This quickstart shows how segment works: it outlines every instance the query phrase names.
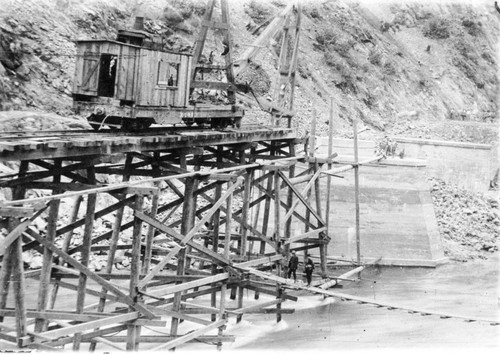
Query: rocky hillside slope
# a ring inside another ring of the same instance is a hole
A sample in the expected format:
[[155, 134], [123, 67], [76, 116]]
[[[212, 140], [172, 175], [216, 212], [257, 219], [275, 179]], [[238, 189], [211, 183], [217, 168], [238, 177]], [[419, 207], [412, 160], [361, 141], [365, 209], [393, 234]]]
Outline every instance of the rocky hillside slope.
[[[496, 12], [491, 1], [446, 1], [426, 3], [419, 1], [332, 1], [303, 0], [303, 29], [301, 37], [295, 125], [302, 133], [310, 121], [312, 107], [316, 108], [320, 117], [319, 132], [325, 134], [329, 102], [332, 97], [336, 114], [335, 127], [339, 135], [349, 135], [351, 118], [359, 118], [369, 127], [374, 135], [393, 134], [483, 142], [491, 142], [497, 138], [492, 125], [497, 123], [497, 43], [500, 32], [500, 14]], [[171, 49], [191, 51], [204, 12], [205, 0], [155, 0], [82, 0], [30, 0], [24, 1], [0, 0], [0, 110], [24, 110], [50, 112], [66, 116], [71, 115], [71, 92], [75, 50], [73, 40], [85, 38], [114, 38], [119, 27], [130, 27], [136, 16], [145, 16], [147, 30], [163, 36]], [[248, 30], [266, 22], [278, 13], [287, 1], [231, 0], [230, 4], [236, 57], [251, 44], [255, 37]], [[277, 61], [272, 41], [255, 60], [260, 69], [253, 83], [255, 89], [264, 94], [269, 90]], [[207, 39], [207, 50], [222, 50], [221, 39], [215, 34]], [[248, 120], [268, 121], [267, 115], [257, 112], [249, 114]]]

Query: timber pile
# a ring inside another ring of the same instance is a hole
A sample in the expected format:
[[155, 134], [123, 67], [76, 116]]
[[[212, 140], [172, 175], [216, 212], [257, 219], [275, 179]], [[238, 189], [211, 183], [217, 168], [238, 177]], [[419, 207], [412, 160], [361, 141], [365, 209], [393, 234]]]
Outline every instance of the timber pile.
[[488, 253], [498, 251], [498, 245], [500, 220], [498, 204], [498, 200], [490, 198], [478, 193], [473, 193], [438, 179], [433, 179], [431, 191], [438, 225], [446, 255], [452, 259], [460, 261], [465, 261], [477, 258], [487, 258]]

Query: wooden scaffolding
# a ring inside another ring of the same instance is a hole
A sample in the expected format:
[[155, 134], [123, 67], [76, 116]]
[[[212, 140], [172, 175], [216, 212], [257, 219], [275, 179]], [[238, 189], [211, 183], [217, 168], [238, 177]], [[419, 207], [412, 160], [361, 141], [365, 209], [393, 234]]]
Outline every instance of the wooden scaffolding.
[[[282, 308], [282, 302], [298, 300], [288, 293], [282, 283], [258, 276], [259, 272], [284, 278], [289, 252], [314, 253], [321, 257], [321, 275], [326, 273], [326, 246], [329, 240], [320, 198], [315, 198], [314, 205], [309, 202], [311, 194], [318, 196], [321, 165], [330, 162], [296, 154], [296, 148], [305, 142], [294, 138], [290, 131], [263, 135], [239, 133], [232, 143], [215, 131], [209, 145], [204, 145], [199, 135], [166, 144], [157, 139], [155, 145], [129, 145], [111, 158], [105, 154], [97, 154], [92, 144], [77, 144], [78, 149], [71, 149], [77, 139], [71, 139], [40, 159], [34, 142], [19, 148], [13, 143], [1, 153], [2, 159], [18, 163], [18, 173], [0, 179], [0, 187], [11, 190], [12, 199], [0, 203], [0, 217], [8, 233], [0, 242], [1, 263], [0, 280], [0, 340], [15, 343], [20, 347], [51, 349], [71, 347], [75, 350], [116, 349], [124, 350], [171, 349], [191, 341], [204, 342], [219, 345], [235, 338], [223, 332], [231, 315], [239, 322], [243, 315], [251, 313], [275, 313], [278, 322], [283, 314], [293, 312], [293, 307]], [[42, 257], [40, 269], [26, 269], [22, 258], [28, 255]], [[98, 141], [93, 141], [101, 147], [111, 143], [105, 137]], [[244, 301], [249, 291], [255, 294], [250, 305]], [[102, 260], [102, 269], [93, 261], [97, 257]]]

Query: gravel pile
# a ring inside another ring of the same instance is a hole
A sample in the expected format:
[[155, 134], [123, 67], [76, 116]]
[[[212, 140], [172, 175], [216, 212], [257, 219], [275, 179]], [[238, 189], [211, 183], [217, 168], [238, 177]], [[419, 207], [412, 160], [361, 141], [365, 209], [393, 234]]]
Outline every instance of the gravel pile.
[[500, 231], [500, 220], [498, 200], [478, 193], [473, 193], [438, 179], [431, 179], [432, 186], [431, 191], [436, 216], [440, 233], [442, 237], [445, 254], [452, 260], [465, 261], [477, 258], [487, 258], [489, 254], [498, 251], [498, 242]]

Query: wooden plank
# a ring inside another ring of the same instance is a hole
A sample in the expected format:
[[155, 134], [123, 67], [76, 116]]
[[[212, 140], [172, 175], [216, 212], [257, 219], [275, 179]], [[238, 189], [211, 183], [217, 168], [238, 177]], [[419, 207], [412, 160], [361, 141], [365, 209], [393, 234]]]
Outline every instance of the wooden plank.
[[[74, 312], [64, 311], [54, 311], [50, 310], [46, 311], [26, 310], [26, 316], [29, 318], [41, 318], [53, 320], [53, 319], [62, 320], [87, 321], [91, 321], [108, 317], [111, 315], [105, 314], [78, 314]], [[7, 308], [5, 309], [0, 309], [0, 315], [8, 317], [16, 317], [16, 310], [11, 308]]]
[[[141, 298], [139, 296], [139, 291], [137, 286], [141, 270], [141, 249], [142, 227], [142, 220], [136, 217], [135, 216], [132, 237], [132, 252], [130, 264], [130, 270], [129, 293], [132, 298], [142, 302]], [[129, 324], [127, 331], [127, 335], [129, 339], [126, 345], [126, 350], [137, 350], [137, 340], [140, 333], [140, 328], [134, 324]], [[135, 195], [134, 210], [140, 211], [143, 210], [144, 202], [144, 195]], [[134, 310], [131, 306], [128, 310]]]
[[[81, 342], [88, 342], [93, 340], [94, 338], [116, 333], [118, 333], [126, 329], [126, 325], [119, 325], [108, 327], [104, 329], [100, 329], [96, 331], [83, 334], [81, 338]], [[72, 342], [74, 338], [70, 337], [66, 337], [61, 339], [50, 341], [50, 345], [55, 347], [59, 346], [63, 346]], [[105, 339], [109, 340], [110, 336]]]
[[261, 309], [266, 307], [271, 306], [278, 304], [279, 304], [285, 301], [285, 299], [274, 299], [276, 300], [272, 300], [265, 302], [256, 304], [242, 308], [238, 308], [231, 311], [237, 314], [242, 314], [250, 312]]
[[296, 242], [305, 238], [316, 236], [321, 233], [327, 231], [327, 228], [325, 227], [320, 227], [320, 228], [307, 232], [297, 236], [291, 237], [283, 242], [284, 245], [294, 243], [292, 242]]
[[0, 216], [5, 217], [26, 217], [28, 218], [32, 216], [35, 211], [35, 208], [31, 207], [4, 207], [0, 206]]
[[[70, 335], [74, 335], [76, 333], [88, 331], [97, 328], [104, 326], [111, 325], [119, 323], [127, 322], [139, 318], [140, 314], [139, 312], [130, 312], [132, 313], [122, 314], [101, 319], [87, 322], [79, 324], [75, 324], [70, 327], [66, 327], [44, 332], [39, 334], [51, 340], [55, 340], [61, 337]], [[20, 339], [20, 343], [25, 346], [31, 343], [43, 341], [39, 339], [34, 339], [30, 337], [25, 337]]]
[[[187, 342], [203, 342], [207, 343], [218, 342], [234, 342], [236, 338], [232, 335], [226, 335], [222, 336], [214, 335], [201, 335], [194, 338]], [[163, 343], [170, 340], [175, 339], [181, 336], [157, 335], [159, 336], [149, 335], [143, 335], [139, 338], [141, 343]], [[128, 337], [116, 335], [114, 336], [104, 337], [108, 340], [112, 342], [125, 342]]]
[[280, 255], [274, 255], [267, 257], [260, 258], [236, 264], [233, 264], [233, 266], [238, 268], [241, 269], [246, 268], [251, 266], [253, 267], [264, 264], [269, 263], [273, 263], [275, 262], [283, 259], [283, 256], [279, 254]]
[[[112, 301], [119, 302], [120, 300], [119, 298], [113, 295], [109, 294], [103, 294], [97, 291], [88, 288], [84, 290], [87, 294], [103, 298], [107, 300]], [[60, 281], [56, 284], [61, 287], [77, 291], [78, 289], [77, 285], [76, 285], [69, 283]]]
[[[251, 280], [249, 284], [244, 287], [250, 290], [257, 291], [260, 293], [262, 293], [274, 296], [278, 296], [278, 293], [274, 290], [268, 289], [261, 286], [258, 286], [252, 285], [253, 283]], [[284, 299], [293, 301], [297, 301], [298, 297], [287, 294], [283, 294], [280, 296]]]
[[[50, 249], [44, 248], [43, 255], [43, 260], [41, 272], [39, 279], [40, 283], [37, 302], [37, 308], [40, 312], [46, 310], [50, 296], [50, 279], [52, 266], [53, 254]], [[60, 200], [55, 200], [50, 202], [49, 213], [47, 223], [47, 233], [45, 240], [50, 243], [54, 243], [56, 237], [57, 225], [57, 221], [59, 213]], [[42, 319], [35, 319], [35, 332], [40, 332], [46, 330], [48, 323]], [[62, 163], [59, 159], [53, 162], [55, 171], [59, 170], [62, 166]], [[56, 173], [53, 178], [53, 183], [59, 183], [61, 180], [61, 175]], [[57, 188], [52, 194], [56, 194], [61, 191]]]
[[211, 321], [202, 319], [197, 317], [184, 314], [179, 312], [161, 308], [155, 308], [154, 312], [159, 315], [172, 317], [177, 318], [177, 319], [191, 322], [203, 325], [207, 325], [211, 323]]
[[191, 289], [205, 285], [215, 283], [226, 280], [230, 277], [228, 273], [221, 273], [216, 275], [215, 275], [192, 281], [174, 285], [168, 286], [167, 288], [155, 289], [148, 290], [148, 291], [143, 293], [148, 296], [155, 296], [159, 297], [161, 296], [165, 296], [186, 290]]
[[215, 322], [209, 325], [197, 330], [192, 331], [188, 334], [170, 341], [167, 343], [156, 347], [151, 350], [155, 351], [160, 349], [167, 350], [176, 347], [193, 339], [214, 329], [225, 325], [228, 321], [224, 319]]

